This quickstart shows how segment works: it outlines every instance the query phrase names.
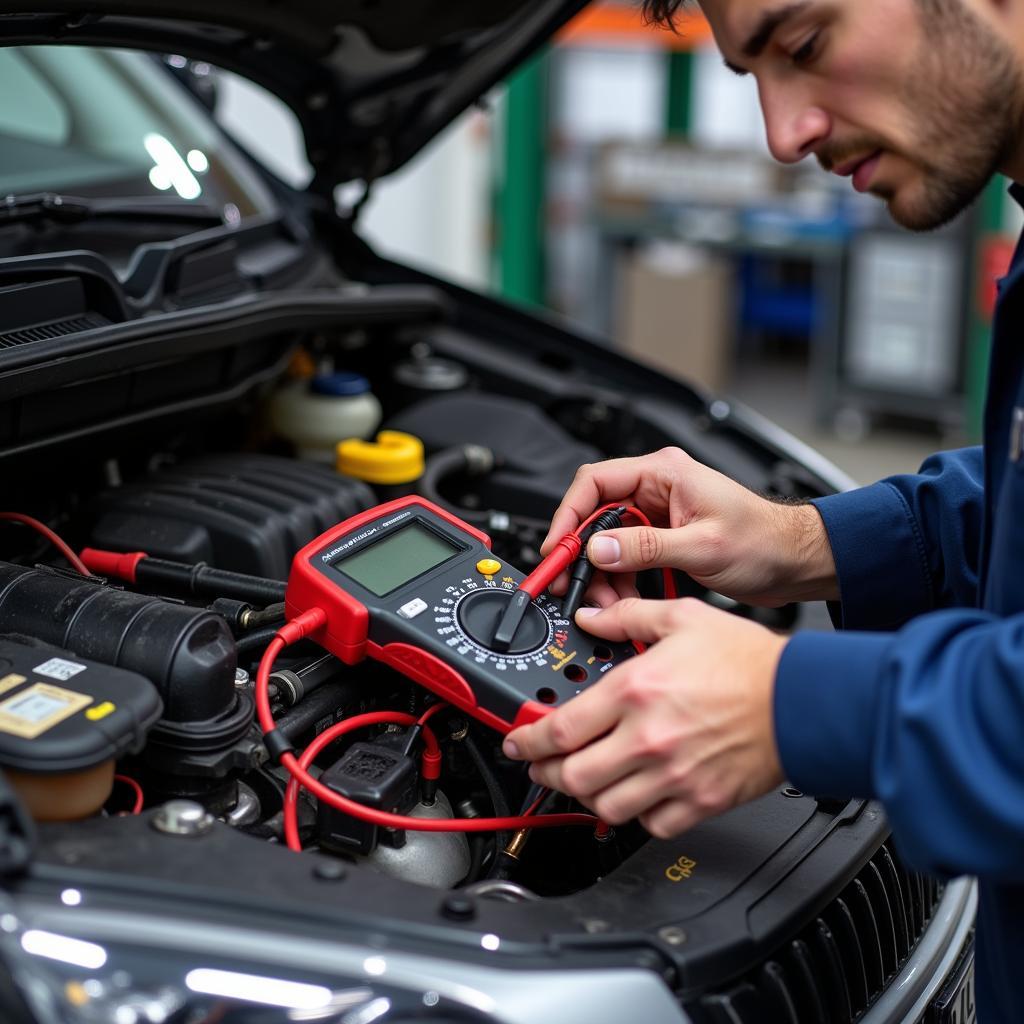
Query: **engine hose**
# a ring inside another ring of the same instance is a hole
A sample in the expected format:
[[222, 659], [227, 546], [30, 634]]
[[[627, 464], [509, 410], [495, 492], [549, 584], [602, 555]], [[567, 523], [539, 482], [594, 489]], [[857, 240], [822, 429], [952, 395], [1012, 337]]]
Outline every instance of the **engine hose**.
[[[440, 485], [446, 478], [460, 472], [475, 476], [482, 476], [501, 465], [502, 460], [489, 449], [476, 445], [470, 444], [443, 449], [427, 458], [423, 473], [416, 485], [418, 493], [464, 520], [487, 530], [492, 528], [493, 510], [468, 509], [446, 499], [440, 492]], [[542, 537], [550, 526], [547, 520], [517, 514], [507, 514], [507, 520], [519, 527], [536, 531]]]
[[468, 885], [476, 882], [479, 878], [483, 865], [486, 847], [492, 844], [484, 834], [479, 833], [469, 836], [471, 854], [471, 860], [469, 869], [461, 885]]
[[423, 472], [417, 483], [418, 493], [444, 508], [477, 525], [486, 524], [490, 516], [490, 511], [468, 510], [455, 505], [443, 497], [440, 492], [440, 483], [448, 477], [460, 472], [476, 475], [483, 475], [491, 471], [497, 462], [489, 449], [475, 445], [462, 445], [444, 449], [431, 455], [426, 461]]
[[[493, 808], [495, 817], [507, 817], [511, 815], [511, 809], [494, 770], [487, 761], [470, 731], [465, 736], [462, 741], [484, 784]], [[511, 840], [511, 831], [495, 832], [495, 863], [497, 860], [497, 853]]]
[[320, 722], [326, 720], [332, 722], [339, 719], [338, 711], [354, 706], [357, 698], [357, 690], [355, 684], [349, 681], [330, 681], [323, 684], [305, 697], [277, 720], [278, 729], [293, 743], [310, 731]]
[[275, 626], [269, 626], [248, 633], [236, 640], [236, 645], [239, 661], [244, 656], [250, 656], [265, 649], [277, 634], [279, 628]]

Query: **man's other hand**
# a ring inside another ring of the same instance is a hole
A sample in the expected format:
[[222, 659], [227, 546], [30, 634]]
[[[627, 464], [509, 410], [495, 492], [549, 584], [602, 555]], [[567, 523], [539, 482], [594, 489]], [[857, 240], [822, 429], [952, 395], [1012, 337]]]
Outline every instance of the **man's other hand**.
[[[760, 496], [722, 474], [698, 462], [678, 448], [666, 448], [649, 455], [581, 466], [556, 512], [540, 552], [547, 554], [557, 541], [604, 503], [620, 502], [638, 507], [652, 522], [652, 527], [628, 527], [602, 532], [591, 539], [586, 553], [595, 567], [605, 571], [596, 576], [586, 596], [603, 608], [624, 597], [636, 597], [635, 572], [643, 569], [669, 567], [682, 570], [709, 589], [755, 605], [777, 606], [792, 600], [839, 599], [835, 568], [825, 528], [814, 506], [774, 503]], [[565, 575], [552, 586], [553, 593], [565, 592]]]
[[636, 818], [656, 837], [669, 838], [714, 815], [765, 793], [783, 780], [774, 738], [772, 703], [776, 670], [786, 639], [752, 622], [715, 609], [695, 599], [653, 601], [623, 599], [603, 610], [581, 608], [576, 621], [594, 635], [613, 641], [636, 639], [651, 645], [647, 651], [618, 666], [590, 688], [539, 721], [510, 732], [503, 747], [509, 757], [531, 761], [530, 776], [536, 782], [574, 796], [610, 825]]

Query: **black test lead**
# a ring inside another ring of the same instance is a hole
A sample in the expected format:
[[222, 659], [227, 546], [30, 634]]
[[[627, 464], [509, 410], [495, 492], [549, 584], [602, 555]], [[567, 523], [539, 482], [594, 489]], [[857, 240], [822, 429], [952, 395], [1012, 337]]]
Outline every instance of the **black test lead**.
[[605, 530], [619, 528], [622, 524], [622, 518], [628, 509], [625, 505], [608, 510], [596, 518], [589, 528], [580, 554], [572, 566], [568, 587], [562, 604], [564, 616], [571, 621], [580, 607], [586, 590], [590, 583], [594, 569], [586, 553], [586, 546], [592, 536]]

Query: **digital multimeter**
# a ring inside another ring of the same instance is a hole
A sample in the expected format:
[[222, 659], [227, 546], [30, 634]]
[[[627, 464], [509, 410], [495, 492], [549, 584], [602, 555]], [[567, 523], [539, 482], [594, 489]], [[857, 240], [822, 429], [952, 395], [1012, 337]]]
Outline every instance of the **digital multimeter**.
[[310, 637], [347, 664], [353, 664], [368, 656], [391, 666], [484, 723], [503, 732], [535, 720], [572, 697], [635, 652], [630, 645], [605, 643], [587, 634], [564, 616], [558, 601], [545, 595], [532, 602], [505, 651], [493, 647], [494, 632], [525, 574], [493, 557], [488, 536], [423, 498], [410, 495], [347, 519], [304, 547], [294, 558], [286, 593], [286, 615], [291, 618], [316, 606], [326, 612], [326, 624]]

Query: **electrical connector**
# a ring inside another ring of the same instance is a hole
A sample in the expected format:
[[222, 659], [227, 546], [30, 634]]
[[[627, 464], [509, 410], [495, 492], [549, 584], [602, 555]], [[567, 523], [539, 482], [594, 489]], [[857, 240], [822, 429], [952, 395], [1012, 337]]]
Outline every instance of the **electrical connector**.
[[[342, 758], [323, 772], [321, 782], [339, 794], [366, 807], [398, 814], [407, 814], [417, 804], [415, 763], [411, 756], [385, 742], [358, 742], [353, 744]], [[404, 845], [405, 836], [403, 831], [382, 829], [376, 825], [341, 812], [321, 801], [318, 805], [317, 833], [320, 845], [327, 849], [369, 855], [380, 841], [398, 847]]]

